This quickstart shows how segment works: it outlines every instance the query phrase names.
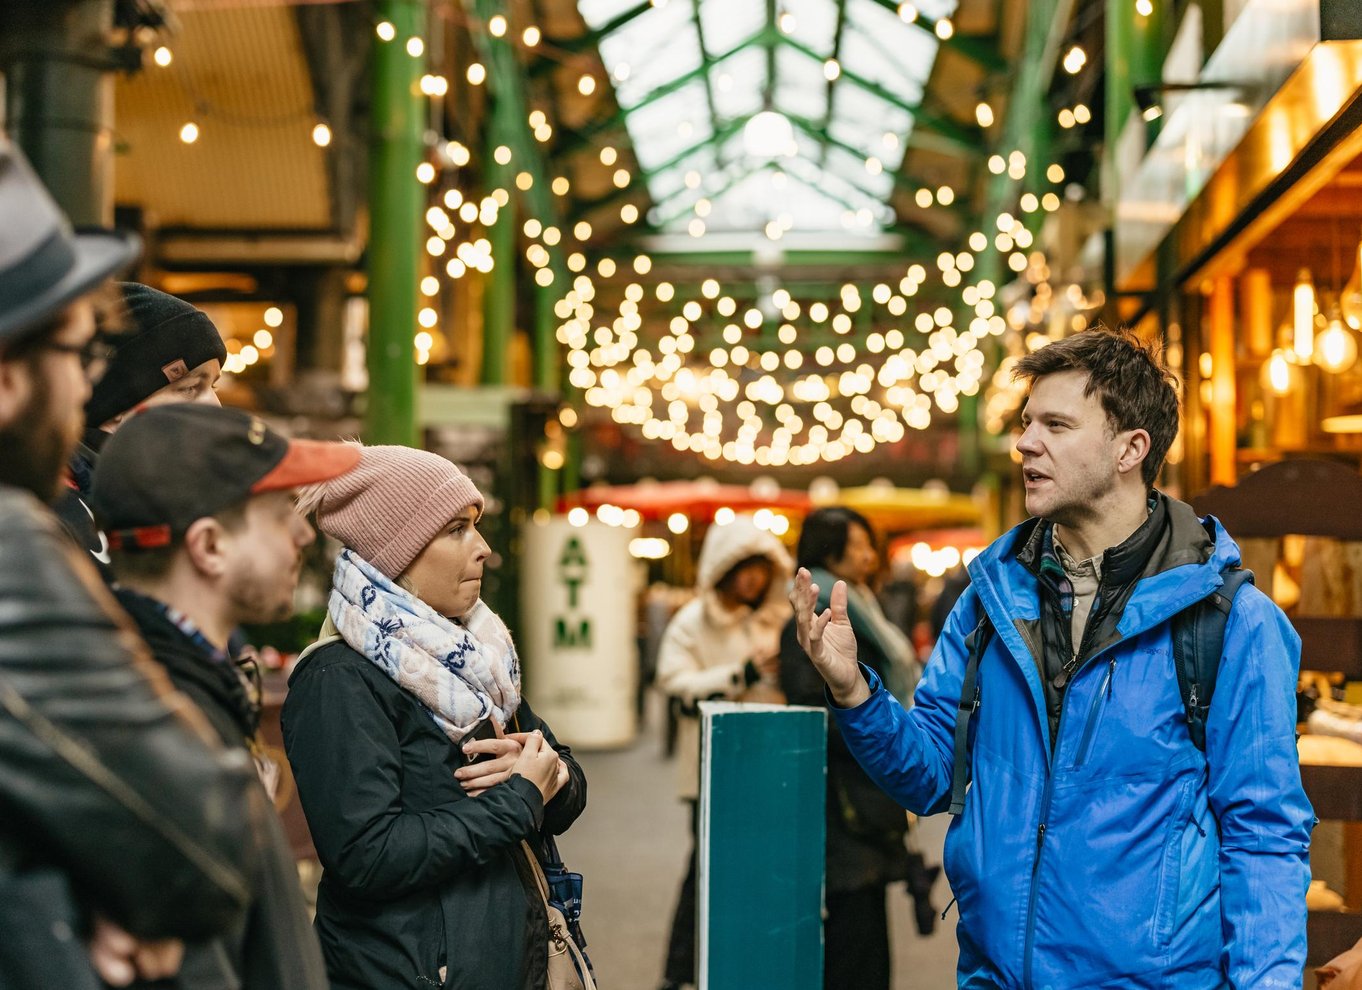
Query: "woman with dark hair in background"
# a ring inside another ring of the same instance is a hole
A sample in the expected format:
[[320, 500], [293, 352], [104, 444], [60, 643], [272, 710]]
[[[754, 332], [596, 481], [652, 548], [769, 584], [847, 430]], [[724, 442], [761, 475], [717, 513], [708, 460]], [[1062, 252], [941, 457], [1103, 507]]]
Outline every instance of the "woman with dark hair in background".
[[[890, 983], [890, 948], [886, 899], [887, 885], [905, 879], [915, 901], [918, 929], [923, 935], [931, 932], [935, 918], [929, 894], [940, 867], [927, 868], [920, 854], [907, 850], [908, 814], [874, 784], [851, 755], [833, 721], [828, 722], [827, 783], [825, 961], [824, 984], [826, 990], [888, 990]], [[821, 591], [821, 609], [837, 579], [848, 583], [848, 614], [856, 635], [858, 655], [907, 706], [918, 675], [917, 662], [909, 641], [884, 615], [869, 585], [880, 566], [871, 523], [850, 508], [830, 507], [816, 510], [805, 519], [797, 549], [797, 566], [808, 568]], [[825, 706], [825, 684], [797, 642], [795, 623], [791, 619], [781, 634], [780, 684], [790, 704]]]

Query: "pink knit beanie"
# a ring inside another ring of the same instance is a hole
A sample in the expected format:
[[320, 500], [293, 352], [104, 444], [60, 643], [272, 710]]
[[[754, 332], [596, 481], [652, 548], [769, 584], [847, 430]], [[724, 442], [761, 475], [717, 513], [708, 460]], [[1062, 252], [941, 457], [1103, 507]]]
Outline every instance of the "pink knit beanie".
[[396, 579], [455, 516], [473, 504], [481, 510], [485, 501], [473, 483], [448, 460], [432, 452], [401, 446], [364, 446], [358, 466], [335, 479], [302, 489], [299, 494], [299, 508], [306, 513], [315, 511], [318, 527], [350, 548], [388, 577]]

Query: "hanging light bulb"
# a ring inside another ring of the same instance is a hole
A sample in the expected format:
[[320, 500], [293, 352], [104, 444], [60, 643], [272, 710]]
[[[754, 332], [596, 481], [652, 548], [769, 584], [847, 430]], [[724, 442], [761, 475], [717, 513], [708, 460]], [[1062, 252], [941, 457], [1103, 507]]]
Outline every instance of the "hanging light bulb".
[[1296, 367], [1291, 351], [1278, 347], [1272, 354], [1264, 365], [1262, 375], [1262, 384], [1273, 395], [1279, 397], [1285, 396], [1290, 390]]
[[1345, 324], [1336, 308], [1325, 329], [1315, 341], [1314, 362], [1325, 371], [1334, 374], [1344, 372], [1353, 366], [1358, 357], [1358, 345], [1355, 335]]
[[1294, 335], [1292, 348], [1297, 358], [1304, 362], [1308, 362], [1312, 356], [1314, 348], [1314, 326], [1316, 307], [1316, 297], [1311, 275], [1308, 269], [1301, 269], [1293, 291], [1293, 317]]

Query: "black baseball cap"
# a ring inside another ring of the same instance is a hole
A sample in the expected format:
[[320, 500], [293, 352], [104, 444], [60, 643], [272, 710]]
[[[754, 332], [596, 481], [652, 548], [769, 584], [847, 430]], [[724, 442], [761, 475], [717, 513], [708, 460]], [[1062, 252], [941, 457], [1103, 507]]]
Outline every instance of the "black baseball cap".
[[362, 452], [358, 444], [288, 439], [268, 427], [259, 417], [236, 409], [191, 403], [152, 406], [133, 415], [107, 440], [93, 474], [90, 506], [112, 549], [133, 550], [170, 546], [196, 521], [243, 503], [254, 495], [330, 480], [356, 467]]

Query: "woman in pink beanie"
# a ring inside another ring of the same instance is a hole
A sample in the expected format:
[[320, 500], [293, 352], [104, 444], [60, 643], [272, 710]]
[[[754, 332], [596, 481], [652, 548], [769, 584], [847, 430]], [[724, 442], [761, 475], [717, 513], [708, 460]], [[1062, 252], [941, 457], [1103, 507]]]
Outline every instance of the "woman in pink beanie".
[[443, 457], [402, 446], [365, 446], [359, 466], [341, 478], [311, 487], [299, 496], [305, 511], [315, 512], [319, 529], [342, 542], [321, 639], [306, 651], [292, 673], [282, 718], [286, 750], [323, 871], [315, 921], [333, 989], [455, 986], [469, 990], [544, 990], [550, 930], [543, 901], [535, 895], [537, 860], [550, 854], [551, 837], [567, 830], [585, 807], [586, 783], [580, 767], [520, 696], [520, 663], [507, 628], [478, 596], [489, 548], [477, 528], [484, 500], [471, 481]]

